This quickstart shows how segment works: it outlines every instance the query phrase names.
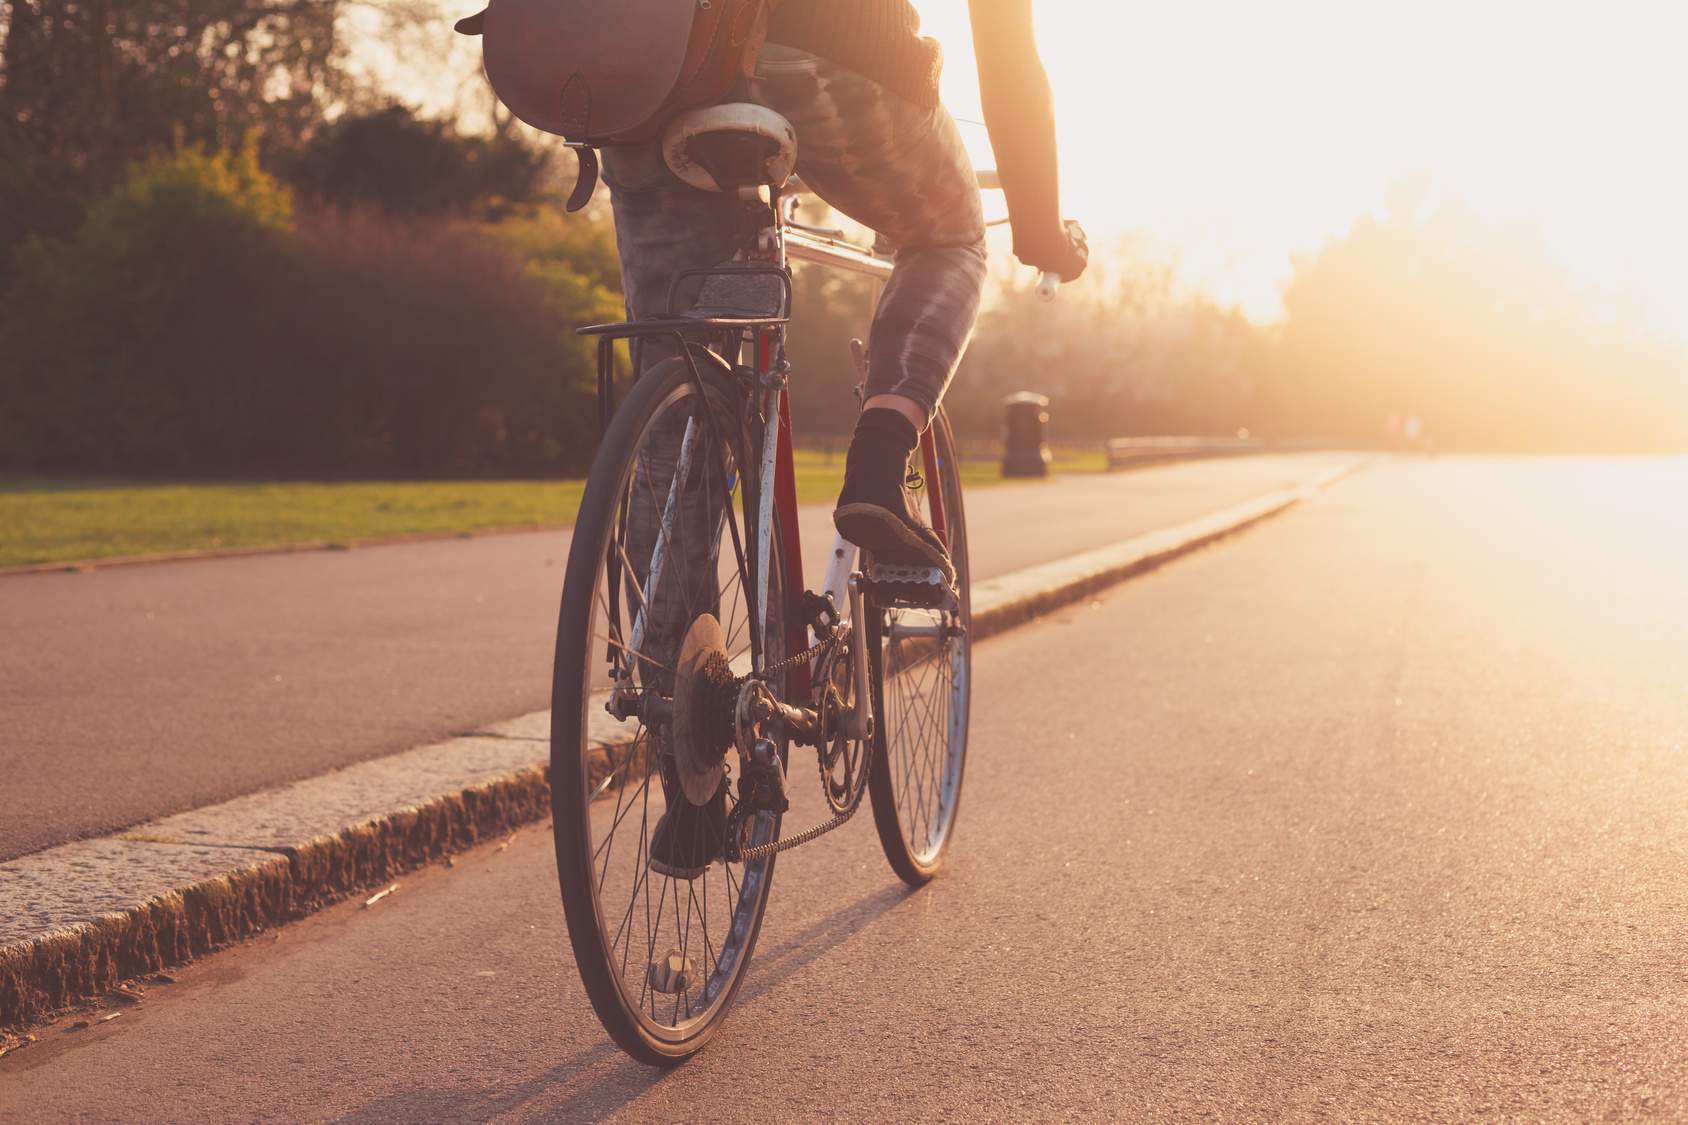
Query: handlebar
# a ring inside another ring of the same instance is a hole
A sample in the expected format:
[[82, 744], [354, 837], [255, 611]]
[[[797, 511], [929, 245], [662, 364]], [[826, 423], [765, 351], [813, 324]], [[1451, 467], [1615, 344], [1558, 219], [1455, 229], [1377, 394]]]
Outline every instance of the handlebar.
[[[1034, 290], [1038, 299], [1044, 302], [1052, 301], [1056, 296], [1062, 282], [1061, 277], [1052, 271], [1041, 271]], [[981, 190], [999, 190], [1001, 186], [1000, 177], [996, 169], [976, 169], [975, 173], [978, 185]]]
[[[795, 222], [796, 193], [807, 193], [811, 190], [794, 174], [787, 182], [787, 207], [784, 218], [788, 226], [801, 233], [793, 239], [788, 235], [788, 253], [795, 257], [877, 275], [880, 271], [889, 272], [889, 263], [872, 258], [871, 252], [845, 243], [835, 243], [844, 235], [844, 231], [817, 227]], [[1033, 291], [1041, 302], [1050, 302], [1056, 297], [1063, 279], [1053, 271], [1041, 271]], [[976, 179], [981, 190], [1000, 189], [1000, 178], [996, 169], [975, 169]], [[804, 234], [817, 236], [817, 239], [804, 238]], [[817, 240], [823, 240], [831, 245], [820, 245]]]

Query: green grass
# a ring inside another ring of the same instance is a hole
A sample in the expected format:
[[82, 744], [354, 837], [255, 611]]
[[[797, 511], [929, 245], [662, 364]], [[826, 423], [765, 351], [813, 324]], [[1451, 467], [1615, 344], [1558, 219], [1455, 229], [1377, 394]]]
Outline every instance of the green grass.
[[[794, 451], [799, 503], [822, 502], [836, 498], [843, 481], [844, 452], [841, 446], [835, 450], [799, 449]], [[1054, 451], [1056, 473], [1101, 472], [1106, 470], [1106, 450], [1057, 447]], [[965, 490], [1010, 483], [1012, 479], [1001, 476], [999, 460], [993, 458], [962, 461], [962, 485]], [[1025, 483], [1022, 479], [1013, 483]]]
[[214, 484], [195, 483], [112, 486], [112, 482], [47, 481], [12, 478], [0, 482], [0, 566], [247, 546], [324, 541], [338, 543], [411, 534], [573, 522], [584, 482], [421, 482]]
[[[415, 534], [569, 523], [576, 517], [584, 481], [523, 481], [266, 483], [141, 482], [113, 479], [0, 476], [0, 567], [236, 547], [318, 542], [342, 543]], [[834, 500], [843, 480], [843, 451], [797, 450], [796, 458], [799, 503]], [[993, 460], [963, 462], [963, 488], [972, 489], [1002, 483], [999, 467]], [[1058, 459], [1060, 471], [1091, 471], [1102, 467], [1099, 453], [1093, 459]]]

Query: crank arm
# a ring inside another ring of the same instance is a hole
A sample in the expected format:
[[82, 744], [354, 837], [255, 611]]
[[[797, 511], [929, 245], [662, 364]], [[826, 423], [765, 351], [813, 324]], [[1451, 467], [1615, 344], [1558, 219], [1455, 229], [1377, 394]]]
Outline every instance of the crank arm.
[[851, 740], [865, 741], [873, 737], [873, 723], [865, 617], [860, 572], [852, 572], [848, 579], [851, 638], [854, 657], [855, 705], [840, 715], [840, 729]]

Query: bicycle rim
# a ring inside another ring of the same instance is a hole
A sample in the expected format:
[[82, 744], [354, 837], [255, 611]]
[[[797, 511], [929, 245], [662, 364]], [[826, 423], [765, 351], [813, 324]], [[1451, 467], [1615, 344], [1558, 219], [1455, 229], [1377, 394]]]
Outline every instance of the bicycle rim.
[[951, 558], [956, 570], [960, 606], [956, 612], [868, 605], [868, 633], [874, 680], [875, 746], [869, 778], [875, 821], [885, 854], [898, 875], [910, 885], [922, 885], [936, 874], [951, 841], [958, 810], [967, 744], [970, 698], [969, 571], [958, 459], [946, 416], [940, 411], [933, 423], [939, 468], [937, 481], [928, 481], [914, 494], [924, 516], [931, 521], [929, 489], [942, 488]]
[[[636, 718], [618, 724], [605, 710], [614, 662], [633, 668], [637, 684], [672, 695], [672, 672], [686, 627], [701, 612], [718, 616], [735, 670], [748, 671], [758, 644], [753, 601], [754, 546], [741, 534], [738, 550], [728, 525], [747, 486], [750, 511], [755, 512], [751, 447], [716, 363], [706, 367], [716, 427], [710, 428], [683, 361], [672, 360], [645, 374], [618, 412], [594, 466], [574, 532], [561, 612], [553, 700], [552, 779], [559, 876], [576, 962], [594, 1008], [613, 1039], [634, 1057], [659, 1065], [679, 1061], [702, 1047], [728, 1013], [753, 952], [773, 873], [773, 857], [747, 864], [727, 864], [719, 857], [695, 879], [670, 878], [648, 867], [653, 833], [665, 807], [686, 797], [662, 770], [669, 730], [647, 728]], [[768, 628], [768, 660], [785, 655], [776, 535]], [[651, 966], [673, 953], [686, 968], [687, 982], [656, 988]], [[657, 585], [651, 588], [652, 530], [665, 524], [670, 528]], [[763, 812], [753, 824], [751, 844], [777, 839], [778, 818]], [[678, 492], [671, 486], [683, 462], [687, 470]], [[642, 609], [647, 612], [643, 636], [634, 644]]]

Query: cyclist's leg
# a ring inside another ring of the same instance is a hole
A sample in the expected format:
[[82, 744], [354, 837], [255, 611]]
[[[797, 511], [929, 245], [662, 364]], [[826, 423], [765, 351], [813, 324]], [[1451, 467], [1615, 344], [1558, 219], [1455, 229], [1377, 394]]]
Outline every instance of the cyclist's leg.
[[[671, 279], [682, 270], [710, 268], [733, 258], [738, 246], [739, 201], [731, 194], [699, 190], [679, 179], [667, 166], [659, 143], [639, 146], [605, 148], [602, 153], [602, 177], [610, 190], [628, 319], [635, 320], [664, 313]], [[672, 339], [633, 341], [636, 364], [641, 371], [676, 353]], [[689, 279], [676, 296], [676, 312], [687, 310], [695, 300], [703, 279]]]
[[942, 106], [923, 107], [838, 64], [789, 47], [771, 43], [763, 48], [756, 70], [765, 82], [750, 89], [750, 96], [788, 117], [797, 132], [797, 168], [805, 183], [834, 208], [883, 235], [896, 251], [895, 267], [876, 311], [870, 343], [867, 395], [896, 394], [918, 401], [930, 417], [955, 369], [976, 321], [985, 275], [984, 222], [972, 165], [952, 118]]
[[[671, 280], [681, 270], [710, 267], [734, 256], [738, 202], [725, 194], [702, 191], [679, 180], [666, 165], [659, 144], [605, 149], [602, 176], [610, 189], [628, 318], [633, 321], [664, 312]], [[652, 614], [646, 630], [653, 640], [673, 641], [673, 650], [695, 615], [713, 610], [714, 548], [722, 514], [719, 492], [704, 485], [715, 451], [700, 441], [689, 457], [689, 470], [669, 521], [668, 558], [660, 589], [644, 591]], [[673, 418], [651, 432], [629, 498], [627, 548], [636, 579], [644, 584], [681, 452], [684, 419]], [[636, 365], [642, 371], [677, 353], [672, 338], [633, 341]], [[689, 307], [702, 281], [698, 278], [677, 295], [678, 312]]]
[[[673, 691], [671, 668], [684, 634], [698, 614], [719, 614], [718, 551], [730, 501], [716, 480], [718, 452], [707, 420], [700, 412], [675, 413], [651, 428], [628, 486], [625, 547], [634, 590], [628, 604], [645, 603], [647, 616], [641, 650], [657, 664], [656, 679], [665, 695]], [[635, 321], [665, 311], [671, 279], [681, 270], [711, 267], [734, 256], [738, 200], [724, 194], [701, 191], [676, 178], [665, 163], [659, 145], [605, 149], [603, 173], [611, 192], [628, 318]], [[667, 755], [670, 732], [661, 727], [654, 732], [664, 751], [660, 771], [667, 808], [652, 835], [650, 857], [653, 870], [687, 879], [702, 871], [719, 851], [721, 832], [700, 830], [703, 821], [717, 828], [724, 814], [719, 797], [702, 811], [686, 803]], [[634, 363], [643, 372], [677, 352], [673, 339], [633, 340]], [[664, 541], [664, 566], [657, 584], [650, 583], [652, 560], [659, 537]], [[689, 308], [701, 283], [699, 278], [676, 295], [677, 312]], [[671, 487], [683, 460], [687, 470], [677, 491]]]
[[797, 133], [797, 168], [805, 183], [834, 208], [886, 236], [896, 251], [894, 269], [878, 304], [870, 338], [865, 398], [877, 407], [864, 410], [851, 445], [835, 521], [844, 538], [871, 551], [879, 562], [938, 566], [949, 578], [955, 575], [947, 553], [903, 492], [903, 465], [917, 443], [920, 428], [913, 419], [929, 420], [959, 361], [976, 320], [985, 274], [984, 225], [975, 174], [953, 121], [943, 106], [923, 107], [842, 66], [787, 46], [765, 45], [756, 67], [764, 82], [748, 94], [786, 116]]

